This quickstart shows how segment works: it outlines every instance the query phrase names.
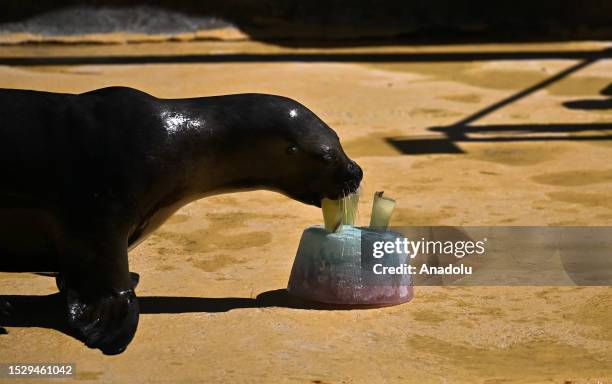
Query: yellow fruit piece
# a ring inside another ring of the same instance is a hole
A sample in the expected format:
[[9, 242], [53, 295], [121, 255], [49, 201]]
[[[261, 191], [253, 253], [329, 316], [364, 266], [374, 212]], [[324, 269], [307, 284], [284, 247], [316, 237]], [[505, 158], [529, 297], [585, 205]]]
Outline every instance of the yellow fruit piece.
[[321, 204], [325, 227], [328, 232], [335, 232], [339, 229], [341, 225], [349, 225], [353, 226], [356, 220], [359, 197], [359, 193], [355, 193], [338, 200], [334, 200], [323, 198]]
[[385, 230], [388, 226], [393, 212], [396, 204], [395, 200], [391, 198], [382, 196], [384, 192], [380, 191], [375, 193], [374, 198], [370, 223], [370, 227], [377, 227]]

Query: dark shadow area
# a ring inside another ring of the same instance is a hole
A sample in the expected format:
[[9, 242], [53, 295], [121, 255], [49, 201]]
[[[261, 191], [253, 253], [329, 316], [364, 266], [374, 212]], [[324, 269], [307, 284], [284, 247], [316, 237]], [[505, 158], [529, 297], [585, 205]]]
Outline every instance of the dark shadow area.
[[[462, 142], [497, 142], [576, 141], [589, 141], [612, 140], [612, 121], [611, 123], [559, 124], [519, 124], [472, 126], [458, 126], [432, 127], [428, 130], [444, 133], [445, 136], [426, 139], [417, 137], [391, 138], [385, 139], [396, 149], [403, 154], [415, 155], [424, 154], [449, 154], [466, 153], [456, 145]], [[566, 133], [570, 133], [599, 130], [610, 130], [611, 134], [598, 134], [574, 136], [568, 136]], [[525, 136], [533, 133], [550, 133], [550, 135], [538, 136]], [[478, 134], [478, 137], [468, 137], [467, 134]], [[487, 134], [495, 134], [491, 137], [481, 137]]]
[[61, 294], [57, 293], [46, 296], [0, 296], [0, 301], [4, 307], [9, 309], [0, 313], [0, 327], [38, 327], [54, 329], [73, 337], [78, 338], [76, 334], [69, 328], [67, 323], [66, 304], [65, 299]]
[[[537, 41], [559, 41], [589, 39], [609, 39], [612, 35], [612, 3], [599, 0], [513, 0], [488, 1], [482, 0], [390, 0], [383, 2], [375, 0], [257, 0], [198, 1], [194, 0], [63, 0], [53, 1], [25, 0], [7, 0], [0, 3], [0, 26], [8, 25], [10, 31], [57, 34], [100, 33], [119, 31], [143, 33], [181, 33], [221, 26], [225, 24], [237, 26], [254, 40], [266, 41], [288, 46], [352, 46], [396, 44], [407, 41], [411, 44]], [[91, 9], [101, 9], [101, 13], [90, 12]]]
[[[464, 118], [452, 125], [443, 127], [429, 127], [430, 131], [442, 133], [444, 137], [425, 138], [420, 137], [398, 138], [386, 138], [387, 142], [394, 146], [398, 151], [404, 154], [465, 153], [455, 144], [459, 142], [498, 142], [521, 141], [581, 141], [612, 140], [612, 134], [576, 135], [570, 136], [566, 133], [590, 131], [605, 131], [612, 130], [612, 123], [522, 124], [503, 124], [479, 126], [470, 125], [478, 120], [513, 103], [549, 86], [594, 63], [603, 57], [609, 57], [612, 52], [612, 49], [605, 49], [598, 54], [590, 56], [544, 80], [488, 106]], [[607, 108], [610, 100], [582, 100], [563, 103], [567, 108], [602, 109]], [[496, 136], [486, 137], [468, 137], [468, 134], [493, 134]], [[612, 84], [601, 91], [604, 96], [612, 93]], [[551, 133], [554, 135], [526, 136], [531, 133]], [[499, 135], [507, 132], [506, 136]]]
[[529, 87], [506, 98], [483, 109], [465, 118], [454, 124], [455, 127], [459, 130], [463, 127], [508, 105], [526, 97], [557, 82], [586, 67], [594, 63], [604, 57], [610, 57], [612, 54], [612, 49], [605, 49], [601, 51], [599, 55], [594, 55], [583, 60], [567, 68], [548, 78]]
[[0, 65], [25, 66], [70, 65], [105, 65], [138, 64], [200, 63], [221, 63], [230, 62], [234, 63], [255, 62], [305, 62], [309, 63], [328, 62], [400, 63], [409, 62], [456, 62], [506, 60], [563, 59], [580, 59], [593, 60], [612, 57], [612, 50], [590, 50], [586, 51], [543, 51], [521, 52], [459, 52], [437, 53], [279, 53], [247, 53], [225, 54], [179, 55], [115, 56], [91, 56], [79, 57], [75, 56], [57, 57], [28, 57], [0, 58]]
[[612, 98], [610, 99], [605, 99], [601, 100], [595, 99], [591, 99], [571, 101], [563, 103], [564, 106], [570, 109], [591, 110], [599, 110], [612, 109]]
[[[261, 293], [255, 298], [226, 297], [222, 298], [174, 297], [159, 296], [139, 297], [140, 315], [154, 314], [201, 313], [216, 313], [248, 308], [271, 308], [276, 307], [307, 310], [351, 310], [373, 308], [369, 306], [341, 306], [310, 302], [298, 299], [289, 295], [285, 289], [278, 289]], [[53, 329], [75, 338], [80, 339], [68, 326], [67, 322], [65, 298], [59, 293], [49, 295], [44, 296], [28, 295], [4, 295], [0, 297], [0, 335], [9, 333], [2, 327], [36, 327]]]
[[[439, 127], [432, 127], [428, 129], [432, 131], [444, 133], [445, 135], [456, 134], [463, 136], [468, 133], [487, 134], [496, 134], [508, 132], [513, 132], [517, 135], [532, 133], [564, 133], [588, 131], [608, 130], [612, 130], [612, 122], [608, 123], [582, 123], [538, 124], [496, 124], [477, 126], [465, 126], [459, 127], [455, 126]], [[569, 139], [579, 139], [580, 137], [574, 136]]]
[[593, 110], [597, 110], [612, 109], [612, 83], [600, 91], [600, 94], [604, 96], [610, 96], [606, 99], [590, 99], [570, 101], [563, 103], [565, 107], [570, 109]]
[[454, 142], [446, 138], [442, 137], [443, 138], [386, 138], [385, 140], [397, 150], [404, 154], [418, 155], [423, 154], [456, 154], [465, 153]]
[[255, 298], [209, 298], [187, 297], [144, 297], [139, 299], [141, 313], [146, 314], [202, 312], [214, 313], [217, 312], [226, 312], [234, 309], [249, 308], [265, 308], [278, 307], [295, 309], [314, 310], [343, 310], [366, 309], [371, 307], [365, 306], [351, 306], [353, 305], [342, 306], [308, 301], [299, 299], [288, 294], [286, 289], [278, 289], [261, 293]]

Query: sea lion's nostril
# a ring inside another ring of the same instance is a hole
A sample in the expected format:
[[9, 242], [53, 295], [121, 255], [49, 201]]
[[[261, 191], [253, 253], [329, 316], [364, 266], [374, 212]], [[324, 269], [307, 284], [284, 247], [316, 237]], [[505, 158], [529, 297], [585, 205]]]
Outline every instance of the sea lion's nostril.
[[348, 173], [354, 178], [361, 180], [363, 176], [363, 172], [361, 168], [353, 161], [350, 161], [347, 166]]

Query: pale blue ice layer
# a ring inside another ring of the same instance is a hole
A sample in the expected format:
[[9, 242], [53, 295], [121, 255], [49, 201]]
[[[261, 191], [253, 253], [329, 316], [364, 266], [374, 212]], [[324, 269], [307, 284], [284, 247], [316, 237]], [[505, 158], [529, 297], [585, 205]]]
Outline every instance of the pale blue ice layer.
[[[336, 233], [328, 233], [323, 226], [313, 226], [306, 229], [302, 236], [292, 271], [288, 289], [294, 295], [312, 300], [336, 303], [361, 304], [373, 304], [400, 301], [408, 295], [408, 288], [411, 284], [410, 275], [376, 275], [371, 271], [375, 263], [385, 266], [396, 266], [409, 263], [410, 259], [407, 254], [392, 252], [379, 259], [373, 257], [371, 252], [362, 255], [362, 242], [387, 241], [395, 242], [397, 238], [404, 239], [400, 233], [386, 231], [377, 231], [369, 229], [344, 225]], [[372, 250], [371, 246], [365, 249]]]

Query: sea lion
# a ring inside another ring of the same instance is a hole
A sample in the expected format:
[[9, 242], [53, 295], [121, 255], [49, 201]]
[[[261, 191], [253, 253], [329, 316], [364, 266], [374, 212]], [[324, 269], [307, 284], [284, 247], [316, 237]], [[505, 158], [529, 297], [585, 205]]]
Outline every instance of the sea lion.
[[0, 229], [0, 271], [19, 272], [59, 272], [59, 286], [66, 297], [69, 323], [87, 344], [109, 354], [122, 353], [133, 337], [138, 324], [139, 308], [128, 266], [128, 250], [136, 246], [182, 206], [203, 197], [228, 192], [261, 189], [277, 191], [306, 204], [319, 206], [322, 197], [335, 198], [357, 190], [362, 177], [361, 168], [345, 154], [336, 133], [306, 107], [289, 98], [262, 94], [246, 94], [184, 99], [160, 99], [132, 88], [112, 87], [79, 94], [66, 94], [10, 89], [0, 90], [0, 218], [4, 224]]

